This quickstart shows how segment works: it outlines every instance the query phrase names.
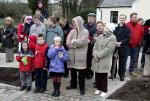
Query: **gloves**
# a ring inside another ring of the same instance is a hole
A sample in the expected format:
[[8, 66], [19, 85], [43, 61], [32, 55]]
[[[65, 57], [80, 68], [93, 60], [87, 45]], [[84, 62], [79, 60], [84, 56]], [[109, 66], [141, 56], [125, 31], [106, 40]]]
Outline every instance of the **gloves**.
[[73, 44], [77, 42], [77, 40], [76, 39], [72, 39], [71, 43]]

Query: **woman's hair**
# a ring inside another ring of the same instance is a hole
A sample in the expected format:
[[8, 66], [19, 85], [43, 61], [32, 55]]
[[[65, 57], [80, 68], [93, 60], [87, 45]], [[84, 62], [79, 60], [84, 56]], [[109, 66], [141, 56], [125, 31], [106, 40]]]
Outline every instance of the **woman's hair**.
[[5, 21], [10, 21], [12, 25], [14, 21], [11, 17], [7, 17], [6, 16]]
[[43, 6], [42, 8], [45, 8], [45, 4], [43, 0], [39, 0], [38, 2], [37, 0], [37, 8], [40, 9], [38, 5], [39, 5], [40, 2]]
[[104, 21], [97, 21], [96, 23], [96, 27], [98, 24], [102, 24], [104, 26], [106, 25], [102, 22]]
[[27, 15], [23, 14], [25, 15], [22, 15], [20, 22], [20, 23], [24, 23], [24, 21]]
[[47, 18], [50, 20], [55, 24], [57, 23], [57, 18], [55, 16], [51, 16]]

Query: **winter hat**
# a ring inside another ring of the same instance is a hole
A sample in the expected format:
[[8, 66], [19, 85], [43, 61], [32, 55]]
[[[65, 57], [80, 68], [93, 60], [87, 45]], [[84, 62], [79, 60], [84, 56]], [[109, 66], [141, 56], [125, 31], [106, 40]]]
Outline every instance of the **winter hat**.
[[28, 56], [24, 56], [21, 60], [25, 66], [26, 65], [28, 64], [27, 57]]
[[61, 37], [57, 36], [55, 38], [54, 36], [54, 41], [61, 41]]
[[89, 13], [88, 16], [91, 16], [96, 17], [96, 14], [94, 13]]

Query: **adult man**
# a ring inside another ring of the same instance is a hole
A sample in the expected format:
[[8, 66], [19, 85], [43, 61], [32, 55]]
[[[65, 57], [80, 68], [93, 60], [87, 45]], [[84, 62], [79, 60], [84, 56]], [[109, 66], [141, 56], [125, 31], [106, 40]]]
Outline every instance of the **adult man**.
[[[126, 19], [127, 21], [127, 16], [123, 14], [122, 13], [119, 17], [119, 20], [120, 22], [115, 29], [114, 34], [116, 36], [117, 40], [117, 46], [116, 51], [118, 51], [119, 61], [119, 66], [118, 71], [120, 79], [120, 81], [124, 81], [124, 79], [126, 68], [126, 64], [128, 56], [128, 48], [130, 37], [130, 32], [129, 28], [125, 25]], [[112, 70], [111, 68], [111, 72], [112, 74]], [[116, 72], [115, 75], [113, 76], [116, 76]]]
[[31, 26], [30, 31], [30, 35], [33, 35], [38, 36], [38, 34], [42, 34], [46, 35], [46, 27], [40, 20], [41, 16], [38, 14], [37, 14], [33, 16], [34, 24]]
[[91, 64], [92, 60], [92, 52], [94, 44], [93, 42], [94, 38], [95, 37], [93, 37], [95, 33], [96, 35], [96, 23], [95, 25], [96, 18], [96, 14], [94, 13], [89, 13], [88, 16], [88, 22], [85, 26], [85, 27], [89, 32], [89, 39], [90, 41], [88, 45], [87, 60], [87, 64], [86, 77], [87, 79], [91, 79], [93, 76], [93, 72], [91, 70], [91, 66], [92, 62]]
[[142, 25], [136, 21], [138, 21], [138, 14], [136, 13], [132, 13], [130, 16], [130, 20], [127, 24], [127, 25], [129, 28], [131, 32], [131, 36], [129, 44], [130, 55], [131, 57], [130, 61], [130, 65], [129, 69], [130, 75], [134, 76], [138, 76], [133, 72], [136, 67], [136, 64], [138, 56], [139, 48], [142, 42], [143, 35], [144, 31]]

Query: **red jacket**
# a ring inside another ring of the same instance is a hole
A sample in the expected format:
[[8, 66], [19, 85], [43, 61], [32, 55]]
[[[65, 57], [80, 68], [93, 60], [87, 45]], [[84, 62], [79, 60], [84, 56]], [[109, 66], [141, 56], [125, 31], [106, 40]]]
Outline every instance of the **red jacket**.
[[21, 56], [17, 55], [16, 58], [16, 59], [19, 63], [19, 70], [23, 72], [26, 71], [24, 72], [29, 72], [33, 69], [32, 66], [32, 59], [33, 55], [31, 51], [30, 54], [29, 52], [26, 56], [27, 56], [27, 61], [28, 61], [27, 65], [24, 65], [22, 61], [21, 60], [23, 57], [24, 56], [26, 55], [24, 54], [21, 55]]
[[44, 68], [46, 64], [46, 60], [47, 54], [46, 56], [47, 52], [46, 54], [48, 47], [48, 45], [46, 43], [42, 45], [36, 45], [35, 52], [35, 63], [34, 61], [35, 65], [35, 69], [38, 68]]
[[[26, 33], [22, 33], [24, 27], [21, 22], [20, 24], [19, 22], [18, 27], [18, 33], [17, 31], [18, 35], [18, 40], [19, 42], [23, 41], [27, 34]], [[24, 37], [22, 38], [19, 36], [24, 35]]]
[[144, 32], [144, 29], [142, 25], [138, 23], [135, 25], [133, 25], [133, 21], [132, 23], [131, 21], [127, 23], [127, 25], [129, 28], [131, 32], [130, 42], [129, 43], [130, 47], [134, 48], [135, 47], [139, 47], [142, 43], [143, 36]]

